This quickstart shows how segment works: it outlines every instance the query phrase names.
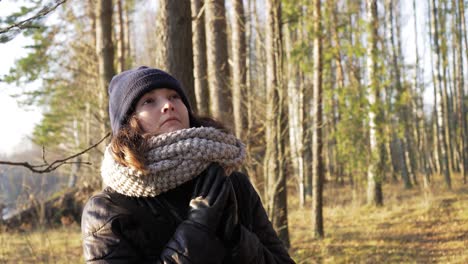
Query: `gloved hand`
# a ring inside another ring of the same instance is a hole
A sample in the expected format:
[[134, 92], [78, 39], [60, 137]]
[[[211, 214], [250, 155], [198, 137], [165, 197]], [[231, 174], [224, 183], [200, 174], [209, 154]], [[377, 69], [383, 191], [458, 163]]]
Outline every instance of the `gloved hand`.
[[218, 232], [221, 239], [227, 246], [231, 247], [235, 246], [238, 242], [240, 238], [240, 228], [238, 214], [238, 208], [236, 196], [232, 183], [229, 178], [227, 178], [228, 186], [227, 191], [229, 194], [225, 208], [221, 219], [221, 223], [220, 228]]
[[225, 206], [230, 194], [228, 190], [230, 184], [227, 180], [224, 170], [220, 165], [212, 163], [208, 168], [205, 174], [200, 176], [195, 185], [194, 190], [190, 204], [188, 215], [188, 219], [196, 223], [201, 225], [206, 229], [213, 234], [215, 234], [219, 227]]

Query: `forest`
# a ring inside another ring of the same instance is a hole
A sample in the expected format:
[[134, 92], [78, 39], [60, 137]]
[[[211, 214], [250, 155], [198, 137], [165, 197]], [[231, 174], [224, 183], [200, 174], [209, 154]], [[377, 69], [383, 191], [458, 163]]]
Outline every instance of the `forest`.
[[[30, 137], [36, 149], [18, 158], [35, 163], [45, 162], [44, 153], [52, 160], [72, 157], [51, 172], [31, 174], [39, 177], [24, 185], [27, 177], [13, 170], [6, 157], [0, 156], [0, 190], [10, 195], [0, 195], [0, 204], [7, 204], [32, 192], [45, 201], [60, 186], [91, 192], [101, 189], [100, 165], [110, 130], [108, 112], [108, 85], [114, 74], [142, 65], [164, 69], [180, 80], [186, 90], [192, 107], [199, 115], [209, 115], [222, 122], [246, 144], [247, 160], [241, 170], [247, 173], [260, 196], [275, 230], [297, 263], [468, 263], [468, 110], [468, 37], [465, 0], [364, 0], [89, 0], [24, 0], [17, 2], [18, 8], [8, 16], [0, 18], [0, 46], [22, 35], [32, 41], [21, 56], [0, 79], [0, 83], [14, 85], [18, 104], [42, 109], [43, 116]], [[26, 254], [15, 252], [13, 242], [0, 251], [0, 262], [15, 262], [19, 259], [41, 262], [82, 262], [78, 219], [63, 222], [13, 232], [0, 226], [0, 242], [15, 241], [24, 246]], [[104, 142], [78, 156], [74, 156], [104, 138]], [[45, 242], [35, 249], [36, 240]], [[69, 232], [71, 236], [62, 237], [63, 232]], [[42, 192], [46, 185], [54, 187]]]

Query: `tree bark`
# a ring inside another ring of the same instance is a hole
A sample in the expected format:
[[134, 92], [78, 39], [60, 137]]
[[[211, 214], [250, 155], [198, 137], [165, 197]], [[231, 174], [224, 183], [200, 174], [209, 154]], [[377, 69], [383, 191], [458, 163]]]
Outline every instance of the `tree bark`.
[[450, 171], [448, 166], [447, 145], [445, 140], [444, 117], [443, 109], [444, 109], [443, 101], [442, 82], [440, 59], [441, 53], [439, 43], [439, 34], [437, 26], [438, 24], [438, 18], [437, 9], [436, 5], [435, 0], [429, 0], [430, 4], [431, 16], [431, 29], [434, 51], [435, 52], [434, 57], [435, 64], [434, 67], [434, 90], [436, 118], [436, 124], [437, 128], [436, 133], [438, 143], [440, 151], [440, 167], [441, 171], [444, 175], [444, 179], [447, 187], [451, 190], [451, 180]]
[[208, 115], [210, 102], [209, 94], [209, 90], [207, 78], [207, 63], [205, 27], [204, 2], [203, 0], [191, 0], [192, 22], [192, 37], [193, 49], [194, 71], [194, 86], [198, 112], [201, 115]]
[[234, 10], [232, 28], [232, 42], [233, 72], [232, 98], [233, 100], [233, 112], [236, 137], [243, 139], [246, 126], [246, 114], [244, 105], [246, 105], [246, 84], [247, 71], [246, 62], [246, 38], [245, 29], [246, 21], [244, 13], [243, 0], [233, 0], [232, 2]]
[[[451, 136], [452, 128], [451, 116], [449, 114], [451, 107], [451, 101], [448, 95], [448, 91], [449, 91], [451, 87], [449, 66], [448, 57], [448, 50], [447, 35], [448, 30], [446, 30], [447, 26], [447, 21], [448, 0], [439, 1], [439, 5], [443, 5], [443, 7], [437, 10], [438, 18], [438, 22], [435, 26], [438, 32], [439, 46], [440, 55], [442, 59], [442, 63], [440, 65], [440, 72], [442, 80], [440, 85], [441, 89], [441, 98], [443, 119], [444, 139], [446, 147], [446, 151], [449, 174], [451, 175], [454, 167], [454, 160], [452, 148], [452, 142], [451, 138], [454, 138]], [[435, 2], [433, 6], [436, 6]], [[451, 91], [450, 94], [454, 94]]]
[[[255, 31], [253, 6], [254, 2], [250, 0], [247, 0], [246, 5], [246, 23], [245, 27], [246, 41], [246, 78], [244, 110], [244, 114], [246, 125], [244, 136], [246, 145], [246, 151], [250, 161], [252, 159], [254, 151], [252, 150], [253, 142], [255, 138], [254, 123], [254, 118], [253, 114], [255, 110], [252, 105], [254, 101], [252, 97], [255, 80], [256, 76], [254, 74], [255, 65], [253, 57], [255, 53], [255, 44], [256, 40], [255, 35]], [[255, 170], [255, 164], [250, 166], [245, 166], [246, 171], [250, 175], [253, 182], [257, 183], [256, 178], [251, 176], [256, 175]]]
[[117, 2], [117, 14], [118, 22], [117, 20], [118, 35], [117, 39], [118, 53], [118, 71], [121, 72], [125, 70], [125, 35], [124, 36], [125, 31], [125, 27], [124, 23], [123, 14], [122, 0], [116, 0]]
[[108, 85], [115, 73], [113, 64], [114, 60], [114, 53], [112, 37], [112, 16], [113, 12], [112, 5], [112, 0], [97, 0], [96, 5], [96, 52], [98, 59], [99, 85], [99, 112], [101, 120], [101, 137], [104, 137], [110, 129], [109, 125], [108, 102]]
[[285, 131], [285, 112], [284, 93], [281, 70], [282, 70], [282, 45], [280, 25], [281, 19], [281, 5], [279, 0], [268, 0], [266, 4], [267, 17], [266, 38], [265, 42], [267, 63], [266, 65], [267, 91], [266, 100], [267, 98], [265, 129], [266, 150], [264, 164], [266, 185], [267, 209], [273, 225], [279, 237], [288, 248], [290, 244], [289, 239], [287, 213], [287, 197], [285, 165], [285, 151], [283, 139], [283, 131]]
[[382, 165], [382, 148], [381, 139], [382, 135], [380, 121], [381, 123], [380, 97], [380, 90], [377, 81], [377, 51], [378, 29], [377, 5], [376, 0], [367, 0], [368, 24], [367, 70], [368, 78], [368, 99], [370, 107], [369, 112], [369, 127], [370, 153], [367, 179], [368, 183], [367, 198], [368, 204], [379, 206], [383, 206], [382, 184], [383, 172], [381, 167]]
[[322, 31], [321, 4], [320, 0], [313, 0], [313, 7], [314, 33], [313, 48], [314, 52], [313, 73], [314, 78], [313, 82], [313, 135], [312, 139], [313, 173], [313, 191], [312, 208], [313, 228], [315, 237], [320, 238], [324, 238], [323, 217], [323, 183], [324, 179], [323, 160], [323, 146], [322, 131], [323, 127], [322, 116]]
[[132, 1], [129, 3], [127, 0], [124, 5], [124, 24], [125, 46], [125, 52], [124, 52], [126, 60], [125, 63], [125, 69], [130, 68], [134, 60], [134, 54], [132, 53], [131, 32], [130, 28], [131, 21], [130, 17], [133, 9], [134, 7], [134, 2]]
[[253, 68], [252, 57], [255, 53], [255, 36], [254, 32], [255, 28], [254, 25], [254, 21], [253, 6], [254, 2], [250, 0], [247, 0], [247, 5], [246, 28], [245, 26], [246, 34], [246, 73], [247, 71], [246, 80], [246, 107], [245, 114], [247, 129], [246, 136], [248, 144], [251, 137], [253, 126], [253, 110], [252, 103], [253, 101], [251, 97], [252, 96], [253, 78]]
[[[458, 17], [457, 22], [458, 26], [457, 29], [456, 38], [458, 58], [459, 71], [458, 90], [458, 108], [457, 115], [459, 124], [460, 146], [460, 169], [464, 184], [468, 183], [467, 182], [468, 168], [468, 130], [466, 116], [466, 112], [464, 86], [465, 85], [464, 76], [462, 53], [463, 48], [462, 35], [465, 37], [465, 49], [468, 50], [468, 44], [466, 41], [467, 35], [465, 17], [464, 0], [458, 0]], [[466, 54], [468, 59], [468, 51]]]
[[93, 47], [96, 47], [97, 46], [97, 42], [96, 37], [97, 37], [96, 32], [96, 14], [95, 10], [97, 6], [96, 5], [94, 2], [94, 0], [88, 0], [87, 5], [87, 14], [90, 20], [91, 28], [92, 41]]
[[157, 54], [157, 60], [156, 65], [172, 74], [178, 80], [179, 80], [184, 88], [192, 108], [195, 112], [197, 107], [194, 90], [193, 63], [192, 36], [191, 11], [190, 2], [185, 0], [160, 0], [159, 5], [158, 30], [157, 43], [155, 43]]
[[335, 72], [337, 81], [336, 84], [335, 94], [333, 95], [332, 112], [332, 131], [334, 135], [332, 144], [335, 146], [334, 156], [336, 176], [338, 181], [343, 184], [343, 166], [338, 154], [338, 146], [337, 125], [340, 120], [339, 103], [339, 97], [338, 93], [345, 87], [344, 75], [344, 71], [342, 59], [342, 50], [338, 33], [338, 25], [337, 6], [335, 0], [331, 0], [327, 2], [332, 15], [330, 31], [334, 49]]
[[284, 40], [287, 64], [287, 81], [289, 124], [289, 139], [291, 163], [294, 174], [298, 184], [298, 190], [299, 206], [302, 208], [305, 202], [305, 189], [304, 166], [304, 135], [303, 130], [304, 118], [303, 87], [300, 80], [299, 70], [292, 60], [291, 55], [297, 32], [291, 32], [290, 25], [284, 25]]
[[231, 92], [229, 86], [229, 75], [228, 55], [227, 44], [226, 21], [224, 0], [205, 0], [205, 19], [207, 54], [207, 61], [208, 77], [210, 100], [210, 113], [215, 119], [222, 120], [227, 124], [232, 124], [232, 109]]

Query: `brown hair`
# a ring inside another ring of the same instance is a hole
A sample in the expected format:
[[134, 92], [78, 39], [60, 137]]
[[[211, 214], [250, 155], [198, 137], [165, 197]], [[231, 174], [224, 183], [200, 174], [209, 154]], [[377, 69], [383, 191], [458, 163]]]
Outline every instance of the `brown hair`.
[[[146, 139], [155, 135], [144, 133], [135, 116], [131, 116], [128, 121], [120, 128], [118, 133], [111, 138], [110, 147], [111, 154], [115, 161], [116, 161], [122, 165], [132, 168], [147, 174], [148, 172], [145, 164], [146, 162], [144, 154], [145, 154], [147, 150]], [[222, 130], [223, 132], [230, 133], [230, 131], [221, 123], [210, 117], [204, 116], [197, 116], [192, 113], [189, 113], [190, 127], [213, 127]]]

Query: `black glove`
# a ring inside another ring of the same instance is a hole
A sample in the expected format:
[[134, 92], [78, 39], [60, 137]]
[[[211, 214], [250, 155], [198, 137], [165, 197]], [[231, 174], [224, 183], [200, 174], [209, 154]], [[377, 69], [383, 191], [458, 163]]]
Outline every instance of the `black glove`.
[[188, 215], [188, 220], [192, 221], [202, 226], [215, 235], [221, 222], [221, 218], [228, 198], [229, 198], [229, 193], [228, 189], [230, 185], [225, 174], [224, 169], [217, 164], [211, 164], [208, 168], [205, 174], [200, 176], [196, 183], [190, 204]]
[[227, 191], [229, 194], [225, 208], [221, 220], [222, 225], [220, 226], [219, 235], [222, 241], [229, 247], [234, 247], [238, 242], [240, 238], [240, 228], [238, 216], [238, 208], [236, 196], [232, 183], [229, 178], [226, 181], [228, 182], [228, 186]]

